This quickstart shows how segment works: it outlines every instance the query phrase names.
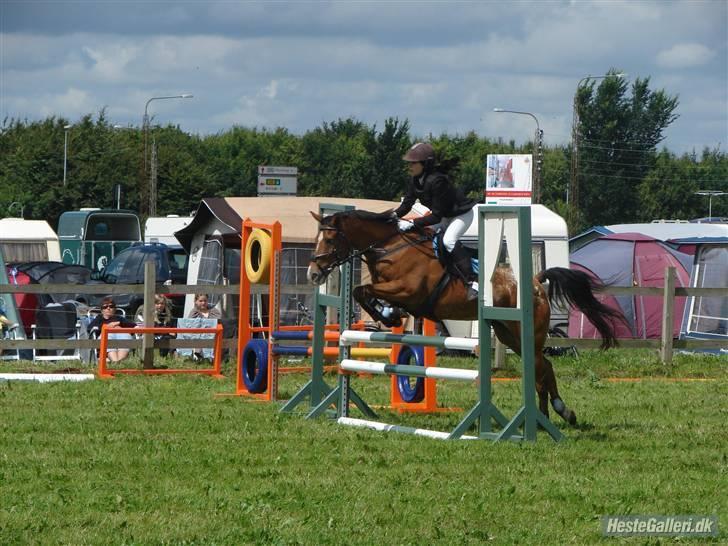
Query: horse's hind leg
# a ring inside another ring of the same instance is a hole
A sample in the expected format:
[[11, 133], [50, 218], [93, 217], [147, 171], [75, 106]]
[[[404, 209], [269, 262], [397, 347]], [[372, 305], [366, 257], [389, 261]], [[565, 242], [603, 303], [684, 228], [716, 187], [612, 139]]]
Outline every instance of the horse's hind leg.
[[[507, 323], [495, 321], [492, 323], [495, 334], [501, 342], [510, 348], [521, 357], [520, 331], [516, 328], [516, 323], [510, 322]], [[547, 417], [549, 417], [548, 397], [549, 393], [547, 384], [544, 380], [543, 369], [543, 365], [536, 354], [535, 371], [535, 376], [536, 390], [539, 400], [539, 410]]]
[[[551, 362], [545, 357], [541, 350], [540, 358], [543, 362], [542, 368], [544, 372], [544, 382], [547, 386], [551, 400], [551, 404], [554, 410], [567, 422], [573, 426], [577, 424], [577, 418], [575, 412], [566, 406], [559, 394], [555, 376]], [[537, 354], [537, 359], [540, 357]]]

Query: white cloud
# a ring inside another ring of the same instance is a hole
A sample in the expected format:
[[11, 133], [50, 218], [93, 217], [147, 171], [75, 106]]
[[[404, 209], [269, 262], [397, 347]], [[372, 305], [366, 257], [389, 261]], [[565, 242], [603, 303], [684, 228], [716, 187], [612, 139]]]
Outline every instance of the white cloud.
[[93, 63], [92, 71], [96, 77], [103, 81], [121, 82], [125, 78], [128, 66], [139, 57], [141, 50], [138, 46], [117, 43], [112, 45], [97, 47], [82, 47], [82, 51], [92, 59]]
[[[650, 87], [680, 95], [680, 135], [683, 142], [699, 144], [725, 140], [727, 91], [726, 56], [728, 3], [717, 1], [631, 1], [458, 3], [424, 2], [413, 17], [413, 4], [404, 1], [287, 3], [243, 2], [179, 3], [173, 8], [153, 2], [145, 4], [144, 18], [119, 3], [97, 3], [97, 10], [85, 11], [72, 2], [62, 0], [33, 11], [33, 16], [0, 21], [0, 115], [33, 119], [49, 114], [71, 117], [96, 112], [106, 104], [113, 123], [140, 124], [145, 103], [150, 97], [192, 92], [194, 100], [154, 102], [150, 111], [158, 123], [176, 123], [185, 130], [204, 134], [222, 132], [234, 124], [286, 128], [300, 134], [325, 122], [352, 115], [379, 128], [389, 115], [409, 119], [413, 134], [476, 131], [484, 136], [522, 141], [533, 137], [533, 121], [526, 116], [490, 115], [493, 106], [535, 113], [550, 145], [569, 141], [572, 99], [579, 78], [617, 68], [629, 73], [629, 79], [651, 77]], [[698, 130], [707, 119], [718, 119], [718, 130]], [[697, 107], [703, 100], [715, 106], [708, 113]]]
[[694, 43], [679, 43], [665, 50], [660, 51], [656, 58], [658, 65], [667, 68], [690, 68], [705, 65], [714, 57], [715, 53], [710, 49], [702, 44]]

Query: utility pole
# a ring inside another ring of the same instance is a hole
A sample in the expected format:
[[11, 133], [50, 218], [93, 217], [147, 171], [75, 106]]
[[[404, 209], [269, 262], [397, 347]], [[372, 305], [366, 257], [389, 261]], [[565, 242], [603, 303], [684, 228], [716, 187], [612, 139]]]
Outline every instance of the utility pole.
[[535, 169], [534, 186], [534, 198], [533, 202], [537, 204], [541, 202], [542, 184], [543, 147], [543, 131], [537, 126], [535, 138], [535, 144], [534, 165]]
[[156, 216], [157, 188], [157, 155], [156, 140], [152, 138], [151, 159], [151, 164], [149, 182], [149, 216]]

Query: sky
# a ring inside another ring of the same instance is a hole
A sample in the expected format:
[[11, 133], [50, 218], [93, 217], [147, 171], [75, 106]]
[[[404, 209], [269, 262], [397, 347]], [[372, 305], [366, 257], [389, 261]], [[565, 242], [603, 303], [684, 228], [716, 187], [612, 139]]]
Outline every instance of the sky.
[[[0, 0], [0, 115], [4, 118], [37, 120], [56, 115], [72, 122], [105, 108], [111, 124], [140, 127], [146, 106], [154, 123], [178, 125], [183, 131], [203, 135], [223, 132], [236, 125], [271, 129], [283, 127], [298, 135], [336, 119], [353, 117], [381, 129], [389, 116], [409, 120], [413, 137], [474, 132], [481, 136], [523, 142], [532, 139], [536, 123], [531, 116], [493, 112], [494, 107], [532, 113], [538, 121], [547, 146], [570, 143], [573, 98], [579, 81], [588, 76], [600, 76], [613, 69], [626, 73], [627, 82], [650, 77], [650, 88], [679, 96], [678, 119], [666, 130], [663, 145], [675, 153], [728, 146], [728, 0], [650, 1], [483, 1], [479, 2], [391, 1], [248, 2], [236, 1], [72, 1]], [[153, 97], [187, 94], [194, 98], [147, 101]]]

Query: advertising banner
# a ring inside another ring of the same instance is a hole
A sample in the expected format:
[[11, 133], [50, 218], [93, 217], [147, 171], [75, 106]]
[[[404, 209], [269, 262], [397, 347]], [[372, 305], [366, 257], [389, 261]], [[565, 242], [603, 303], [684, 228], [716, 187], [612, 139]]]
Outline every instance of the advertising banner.
[[485, 203], [489, 205], [530, 205], [532, 196], [532, 154], [503, 154], [493, 155], [489, 154], [487, 158], [486, 173]]

